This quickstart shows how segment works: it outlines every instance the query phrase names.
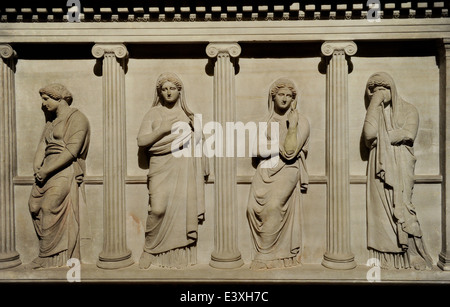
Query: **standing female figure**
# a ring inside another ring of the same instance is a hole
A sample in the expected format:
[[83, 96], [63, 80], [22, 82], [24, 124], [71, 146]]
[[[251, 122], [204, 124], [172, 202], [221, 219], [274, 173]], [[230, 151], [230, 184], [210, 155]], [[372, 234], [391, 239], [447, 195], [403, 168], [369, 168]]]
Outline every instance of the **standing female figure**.
[[[170, 267], [181, 268], [196, 263], [196, 247], [198, 236], [198, 224], [204, 221], [204, 176], [208, 173], [207, 164], [203, 164], [200, 158], [194, 158], [193, 152], [177, 152], [193, 150], [195, 143], [202, 139], [201, 129], [194, 130], [194, 114], [188, 109], [185, 99], [183, 85], [179, 77], [172, 73], [162, 73], [157, 80], [155, 97], [152, 106], [143, 119], [137, 139], [138, 146], [146, 149], [149, 157], [148, 190], [149, 194], [148, 215], [146, 225], [144, 249], [140, 259], [140, 268], [147, 269], [152, 263], [164, 267]], [[184, 131], [180, 134], [174, 133], [177, 127]]]
[[269, 115], [267, 119], [268, 127], [273, 123], [277, 123], [279, 128], [279, 135], [271, 135], [272, 131], [268, 129], [263, 142], [272, 143], [277, 140], [275, 148], [269, 149], [279, 155], [277, 165], [267, 165], [266, 157], [270, 154], [262, 150], [265, 146], [258, 145], [258, 154], [261, 158], [252, 181], [248, 202], [247, 215], [252, 237], [254, 254], [251, 268], [256, 269], [287, 267], [299, 264], [300, 260], [302, 242], [301, 219], [301, 192], [306, 192], [308, 183], [308, 175], [305, 162], [307, 158], [310, 129], [308, 120], [297, 111], [297, 91], [293, 82], [287, 79], [282, 78], [275, 81], [270, 88], [268, 99]]
[[367, 172], [367, 238], [370, 257], [378, 259], [382, 268], [402, 268], [431, 269], [432, 261], [425, 248], [421, 229], [412, 200], [414, 180], [414, 171], [416, 160], [413, 149], [414, 142], [418, 131], [419, 117], [416, 107], [405, 101], [399, 96], [394, 82], [391, 76], [383, 72], [372, 74], [368, 80], [366, 86], [366, 97], [370, 102], [368, 106], [363, 129], [363, 135], [366, 145], [370, 150]]
[[35, 230], [39, 240], [39, 256], [33, 260], [31, 265], [33, 268], [65, 266], [68, 259], [73, 258], [80, 258], [80, 220], [79, 216], [80, 202], [84, 199], [82, 182], [85, 172], [85, 161], [88, 151], [90, 136], [90, 127], [87, 118], [78, 110], [69, 106], [72, 102], [72, 95], [62, 84], [51, 84], [39, 90], [42, 101], [42, 106], [46, 119], [46, 124], [36, 151], [34, 162], [34, 173], [35, 179], [29, 200], [29, 208]]

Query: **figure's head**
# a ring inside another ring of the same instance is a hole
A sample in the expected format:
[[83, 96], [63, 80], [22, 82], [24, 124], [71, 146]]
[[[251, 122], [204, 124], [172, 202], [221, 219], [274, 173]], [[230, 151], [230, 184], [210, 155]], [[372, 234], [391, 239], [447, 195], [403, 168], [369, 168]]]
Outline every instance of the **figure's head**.
[[294, 83], [288, 79], [284, 78], [280, 78], [273, 83], [270, 89], [271, 98], [273, 102], [274, 110], [284, 112], [288, 111], [290, 107], [291, 108], [296, 107], [293, 104], [296, 100], [297, 93], [296, 88]]
[[154, 99], [152, 106], [154, 107], [160, 105], [170, 108], [175, 106], [179, 106], [192, 121], [193, 119], [193, 113], [189, 109], [186, 103], [185, 97], [185, 93], [183, 84], [180, 78], [175, 74], [170, 72], [166, 72], [161, 74], [158, 78], [156, 83], [156, 87]]
[[391, 101], [392, 97], [391, 90], [393, 86], [393, 81], [391, 76], [386, 73], [382, 72], [380, 72], [372, 75], [368, 80], [366, 86], [366, 93], [369, 99], [371, 99], [371, 98], [375, 92], [379, 91], [383, 91], [384, 95], [385, 93], [385, 98], [384, 102], [387, 103]]
[[40, 89], [39, 93], [42, 99], [42, 103], [46, 110], [53, 112], [57, 109], [60, 104], [61, 100], [63, 100], [68, 104], [66, 105], [71, 105], [73, 98], [72, 94], [68, 91], [66, 87], [62, 85], [57, 83], [53, 83], [46, 86]]
[[183, 87], [181, 80], [175, 74], [171, 73], [165, 73], [160, 75], [157, 81], [157, 91], [158, 95], [165, 103], [172, 104], [176, 103], [180, 97], [180, 93]]

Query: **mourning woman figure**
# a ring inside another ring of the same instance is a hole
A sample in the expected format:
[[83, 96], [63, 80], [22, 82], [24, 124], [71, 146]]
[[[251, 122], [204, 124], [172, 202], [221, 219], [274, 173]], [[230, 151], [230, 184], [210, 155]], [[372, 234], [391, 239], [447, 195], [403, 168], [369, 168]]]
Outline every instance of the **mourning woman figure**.
[[34, 175], [35, 179], [29, 200], [29, 208], [35, 230], [39, 240], [39, 256], [32, 261], [31, 266], [37, 268], [58, 267], [67, 265], [67, 260], [71, 258], [80, 258], [80, 235], [79, 204], [81, 196], [83, 179], [85, 172], [85, 160], [88, 152], [90, 133], [90, 128], [88, 120], [85, 115], [75, 108], [71, 108], [72, 100], [72, 95], [62, 84], [51, 84], [39, 90], [42, 101], [42, 109], [45, 115], [46, 123], [35, 154], [34, 163]]
[[413, 148], [419, 125], [419, 117], [416, 107], [405, 101], [398, 95], [395, 84], [391, 76], [383, 72], [372, 74], [366, 85], [366, 97], [369, 103], [363, 129], [363, 135], [366, 145], [370, 150], [367, 172], [367, 238], [370, 257], [378, 259], [382, 268], [400, 268], [431, 269], [432, 261], [425, 248], [422, 236], [422, 232], [412, 200], [414, 180], [414, 171], [416, 160]]
[[[172, 73], [163, 73], [158, 77], [153, 104], [143, 119], [137, 139], [138, 146], [145, 149], [148, 154], [149, 163], [148, 182], [149, 201], [145, 235], [145, 242], [139, 265], [141, 269], [147, 269], [152, 264], [163, 267], [174, 268], [182, 268], [196, 263], [196, 250], [198, 235], [198, 226], [204, 219], [204, 176], [208, 173], [207, 164], [202, 163], [201, 158], [195, 158], [192, 152], [187, 152], [194, 149], [194, 144], [201, 139], [201, 128], [194, 131], [194, 115], [188, 108], [185, 98], [183, 84], [179, 77]], [[176, 127], [180, 128], [181, 133], [176, 132]]]
[[[308, 119], [300, 114], [296, 108], [297, 102], [297, 91], [293, 82], [287, 79], [281, 78], [274, 82], [270, 88], [268, 98], [269, 115], [266, 121], [269, 127], [264, 137], [259, 141], [275, 144], [275, 148], [258, 145], [257, 155], [261, 158], [252, 181], [248, 202], [247, 215], [252, 237], [253, 247], [253, 259], [251, 269], [267, 269], [293, 266], [300, 263], [302, 240], [301, 217], [301, 192], [306, 192], [308, 183], [308, 175], [306, 167], [310, 129]], [[270, 155], [276, 154], [278, 163], [269, 164], [267, 159], [269, 152], [263, 151], [272, 151]], [[277, 132], [270, 129], [272, 123], [278, 123], [279, 135], [273, 135]]]

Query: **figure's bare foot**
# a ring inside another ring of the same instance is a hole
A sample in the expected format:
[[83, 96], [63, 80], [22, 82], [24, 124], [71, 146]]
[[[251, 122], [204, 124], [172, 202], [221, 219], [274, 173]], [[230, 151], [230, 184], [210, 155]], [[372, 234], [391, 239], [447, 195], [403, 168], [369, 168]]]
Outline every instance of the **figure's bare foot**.
[[250, 268], [253, 270], [263, 270], [268, 268], [266, 264], [260, 261], [252, 261]]
[[429, 270], [431, 269], [423, 258], [419, 256], [411, 256], [410, 258], [410, 262], [412, 267], [417, 270], [423, 271], [424, 270]]
[[25, 269], [33, 269], [31, 270], [43, 269], [44, 267], [41, 262], [39, 256], [32, 261], [24, 266]]
[[148, 269], [150, 267], [151, 263], [151, 255], [148, 253], [144, 251], [141, 256], [139, 262], [139, 268], [142, 269]]
[[380, 268], [384, 270], [391, 270], [396, 269], [393, 263], [389, 261], [387, 261], [383, 259], [383, 260], [380, 261]]

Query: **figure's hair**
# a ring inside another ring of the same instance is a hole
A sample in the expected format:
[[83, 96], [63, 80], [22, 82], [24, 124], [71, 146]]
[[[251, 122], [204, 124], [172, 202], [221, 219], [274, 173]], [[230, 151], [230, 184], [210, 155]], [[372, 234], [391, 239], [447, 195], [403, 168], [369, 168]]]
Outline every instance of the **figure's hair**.
[[161, 93], [161, 89], [164, 83], [169, 82], [170, 82], [176, 85], [179, 92], [180, 91], [181, 91], [183, 87], [181, 80], [174, 74], [170, 73], [166, 73], [162, 75], [161, 75], [159, 79], [157, 81], [157, 85], [156, 85], [158, 93], [159, 94]]
[[388, 89], [391, 89], [391, 85], [387, 80], [379, 78], [380, 77], [376, 76], [372, 78], [367, 82], [367, 88], [372, 90], [373, 89], [379, 86], [384, 87]]
[[290, 80], [285, 78], [280, 78], [273, 83], [270, 89], [270, 93], [272, 98], [276, 95], [281, 88], [287, 88], [290, 90], [291, 90], [293, 97], [291, 98], [295, 99], [297, 94], [296, 88], [294, 83]]
[[57, 83], [53, 83], [46, 86], [40, 89], [39, 88], [39, 93], [42, 97], [43, 94], [47, 95], [53, 99], [58, 100], [63, 99], [69, 104], [67, 105], [71, 105], [73, 100], [73, 97], [70, 91], [63, 85]]

